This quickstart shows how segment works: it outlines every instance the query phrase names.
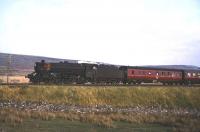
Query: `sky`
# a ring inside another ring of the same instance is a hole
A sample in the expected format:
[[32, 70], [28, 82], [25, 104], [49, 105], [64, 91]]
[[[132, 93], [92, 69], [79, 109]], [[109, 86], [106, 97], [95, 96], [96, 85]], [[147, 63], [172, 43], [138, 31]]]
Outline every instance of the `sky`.
[[0, 0], [0, 52], [7, 53], [21, 54], [42, 56], [67, 59], [83, 60], [87, 61], [102, 62], [123, 65], [193, 65], [200, 66], [200, 0]]

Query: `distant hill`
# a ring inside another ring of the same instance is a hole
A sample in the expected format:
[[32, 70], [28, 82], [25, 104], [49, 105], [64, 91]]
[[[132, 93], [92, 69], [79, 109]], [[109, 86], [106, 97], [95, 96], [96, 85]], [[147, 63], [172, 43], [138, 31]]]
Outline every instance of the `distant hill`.
[[[35, 62], [41, 62], [39, 61], [44, 60], [48, 62], [53, 62], [68, 61], [73, 63], [78, 61], [74, 60], [72, 60], [62, 59], [52, 58], [37, 56], [24, 55], [10, 54], [4, 53], [0, 53], [0, 74], [5, 74], [7, 71], [8, 64], [11, 70], [10, 71], [11, 74], [20, 74], [25, 75], [33, 71], [34, 70], [34, 66]], [[8, 62], [10, 62], [10, 66], [9, 64]]]

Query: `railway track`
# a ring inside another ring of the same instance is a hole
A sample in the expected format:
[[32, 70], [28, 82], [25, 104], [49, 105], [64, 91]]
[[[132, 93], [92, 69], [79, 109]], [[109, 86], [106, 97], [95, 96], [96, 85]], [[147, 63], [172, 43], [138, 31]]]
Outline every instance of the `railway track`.
[[3, 83], [1, 84], [0, 85], [1, 86], [17, 87], [21, 87], [36, 86], [56, 86], [54, 85], [59, 86], [76, 86], [91, 87], [104, 87], [102, 86], [107, 87], [111, 86], [114, 87], [139, 87], [137, 86], [146, 87], [162, 87], [160, 86], [165, 87], [177, 87], [175, 86], [180, 87], [180, 86], [183, 87], [200, 87], [200, 84], [186, 85], [165, 85], [158, 83], [159, 84], [152, 83], [148, 83], [138, 84], [140, 85], [136, 84], [39, 84], [23, 83], [14, 83], [6, 84], [8, 83]]

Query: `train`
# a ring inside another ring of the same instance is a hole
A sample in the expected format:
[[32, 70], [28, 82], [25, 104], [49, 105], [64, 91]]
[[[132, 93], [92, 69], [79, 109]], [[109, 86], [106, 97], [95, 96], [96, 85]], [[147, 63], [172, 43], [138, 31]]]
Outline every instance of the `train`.
[[66, 61], [62, 62], [54, 63], [48, 63], [43, 60], [40, 62], [36, 62], [34, 68], [34, 72], [27, 75], [31, 83], [35, 83], [56, 84], [130, 84], [153, 83], [160, 83], [164, 85], [183, 85], [200, 84], [200, 70], [194, 69], [182, 69], [166, 68], [142, 66], [122, 66], [105, 64], [77, 63], [70, 63]]

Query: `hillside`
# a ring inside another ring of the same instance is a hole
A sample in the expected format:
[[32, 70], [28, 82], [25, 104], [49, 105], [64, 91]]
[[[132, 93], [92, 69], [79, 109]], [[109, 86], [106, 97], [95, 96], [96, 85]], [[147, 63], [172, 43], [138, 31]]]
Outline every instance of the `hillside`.
[[[77, 62], [74, 60], [70, 60], [62, 59], [52, 58], [37, 56], [24, 55], [10, 54], [4, 53], [0, 53], [0, 74], [5, 74], [7, 71], [8, 64], [11, 70], [10, 74], [15, 74], [13, 75], [20, 74], [24, 75], [33, 71], [34, 69], [34, 63], [39, 61], [44, 60], [48, 62], [57, 62], [62, 61]], [[10, 62], [10, 64], [7, 63]]]

